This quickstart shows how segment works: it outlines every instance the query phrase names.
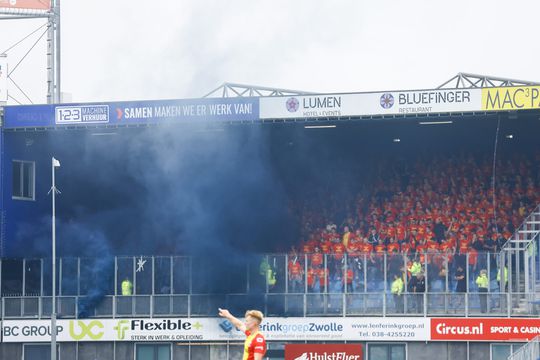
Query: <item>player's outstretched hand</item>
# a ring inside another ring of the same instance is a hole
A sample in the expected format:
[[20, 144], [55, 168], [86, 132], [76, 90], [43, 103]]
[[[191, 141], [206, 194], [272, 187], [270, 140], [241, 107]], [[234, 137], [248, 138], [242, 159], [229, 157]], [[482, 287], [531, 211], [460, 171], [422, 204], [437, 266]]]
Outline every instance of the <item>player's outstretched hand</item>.
[[231, 316], [230, 312], [226, 309], [224, 309], [218, 308], [219, 312], [219, 316], [226, 318], [230, 318]]

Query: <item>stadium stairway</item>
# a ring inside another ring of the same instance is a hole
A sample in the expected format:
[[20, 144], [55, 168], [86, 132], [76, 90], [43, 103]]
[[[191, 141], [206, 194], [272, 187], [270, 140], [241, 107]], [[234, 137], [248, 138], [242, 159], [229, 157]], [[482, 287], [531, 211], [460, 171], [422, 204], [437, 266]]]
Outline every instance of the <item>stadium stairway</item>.
[[509, 271], [509, 284], [510, 294], [512, 298], [512, 314], [518, 315], [525, 314], [534, 306], [537, 312], [540, 307], [540, 254], [539, 250], [540, 234], [540, 205], [538, 205], [527, 217], [503, 247], [501, 253], [500, 260], [507, 264]]

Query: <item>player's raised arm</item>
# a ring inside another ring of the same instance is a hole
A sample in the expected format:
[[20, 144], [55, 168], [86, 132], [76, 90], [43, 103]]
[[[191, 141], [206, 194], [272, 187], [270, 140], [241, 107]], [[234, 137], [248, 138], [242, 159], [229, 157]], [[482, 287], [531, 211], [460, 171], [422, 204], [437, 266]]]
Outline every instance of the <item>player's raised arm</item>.
[[224, 309], [218, 308], [219, 312], [219, 316], [220, 316], [228, 320], [239, 330], [243, 332], [247, 331], [246, 330], [246, 327], [244, 323], [240, 320], [235, 317], [226, 309]]

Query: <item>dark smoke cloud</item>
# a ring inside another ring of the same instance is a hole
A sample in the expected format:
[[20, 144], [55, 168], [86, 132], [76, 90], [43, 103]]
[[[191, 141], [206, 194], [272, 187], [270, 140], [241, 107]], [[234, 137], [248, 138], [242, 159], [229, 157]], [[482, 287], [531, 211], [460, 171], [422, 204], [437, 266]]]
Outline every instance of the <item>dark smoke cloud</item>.
[[[268, 132], [259, 127], [238, 127], [223, 129], [201, 126], [165, 126], [141, 130], [137, 129], [118, 130], [114, 135], [100, 136], [80, 131], [44, 134], [34, 142], [34, 151], [54, 154], [63, 164], [57, 171], [57, 186], [62, 192], [57, 198], [57, 242], [59, 257], [78, 256], [99, 259], [89, 263], [88, 296], [80, 305], [83, 316], [95, 306], [109, 289], [100, 280], [112, 275], [111, 262], [115, 255], [189, 255], [195, 258], [195, 283], [202, 284], [201, 291], [214, 292], [225, 291], [223, 279], [245, 271], [246, 265], [254, 259], [256, 254], [286, 249], [295, 239], [294, 225], [288, 213], [288, 198], [273, 163]], [[25, 223], [20, 226], [17, 236], [22, 242], [30, 243], [35, 256], [50, 256], [50, 218], [47, 214], [39, 223]]]
[[[240, 292], [245, 291], [245, 275], [248, 264], [258, 269], [259, 253], [286, 250], [292, 242], [297, 241], [294, 221], [289, 215], [288, 196], [275, 163], [270, 132], [261, 127], [241, 126], [224, 129], [206, 126], [161, 126], [152, 128], [115, 130], [114, 135], [94, 135], [87, 131], [41, 133], [33, 136], [33, 156], [43, 156], [43, 161], [49, 161], [49, 154], [58, 158], [62, 165], [57, 171], [57, 186], [62, 193], [57, 196], [57, 253], [59, 257], [81, 257], [81, 295], [78, 305], [80, 318], [90, 316], [106, 295], [114, 292], [114, 257], [124, 255], [188, 255], [193, 257], [193, 292], [198, 293], [226, 293], [235, 288]], [[38, 256], [50, 257], [50, 199], [41, 190], [39, 200], [43, 210], [38, 222], [30, 218], [18, 226], [17, 241], [25, 246], [18, 247], [19, 255], [27, 257]], [[76, 295], [76, 282], [68, 284], [64, 279], [63, 290]], [[37, 178], [46, 189], [50, 186], [48, 177]], [[261, 292], [263, 287], [252, 287], [250, 292]], [[75, 278], [75, 273], [62, 279]]]
[[[95, 136], [88, 133], [76, 132], [50, 135], [47, 144], [62, 162], [62, 167], [57, 172], [57, 184], [62, 192], [58, 197], [58, 238], [59, 254], [89, 256], [103, 247], [90, 245], [97, 242], [105, 242], [111, 253], [136, 255], [143, 254], [207, 254], [212, 251], [237, 253], [270, 250], [287, 241], [287, 199], [283, 188], [272, 167], [267, 140], [262, 132], [254, 129], [239, 128], [232, 131], [208, 130], [204, 128], [190, 129], [183, 127], [162, 127], [146, 130], [123, 130], [111, 136]], [[25, 238], [48, 238], [50, 229], [50, 219], [45, 217], [40, 225], [20, 227], [19, 236]], [[46, 240], [36, 244], [38, 253], [47, 253]], [[97, 240], [87, 229], [102, 233], [102, 240]]]

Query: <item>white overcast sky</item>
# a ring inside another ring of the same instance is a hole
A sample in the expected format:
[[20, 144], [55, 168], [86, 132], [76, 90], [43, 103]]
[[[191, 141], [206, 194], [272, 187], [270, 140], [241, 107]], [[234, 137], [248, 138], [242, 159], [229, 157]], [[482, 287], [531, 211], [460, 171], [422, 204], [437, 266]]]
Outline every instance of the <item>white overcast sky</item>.
[[[225, 82], [231, 82], [319, 92], [339, 92], [429, 88], [436, 87], [460, 71], [536, 81], [540, 81], [538, 26], [540, 14], [540, 1], [456, 0], [449, 1], [433, 0], [326, 0], [261, 1], [255, 0], [152, 0], [62, 0], [62, 90], [71, 93], [74, 101], [103, 101], [199, 97]], [[12, 76], [36, 104], [46, 101], [45, 43], [43, 39]], [[45, 20], [2, 20], [0, 24], [0, 53], [39, 26]], [[8, 53], [10, 68], [14, 67], [36, 38], [37, 34]], [[21, 102], [29, 103], [10, 82], [9, 93]]]

